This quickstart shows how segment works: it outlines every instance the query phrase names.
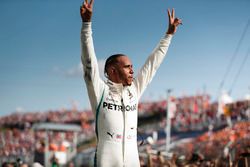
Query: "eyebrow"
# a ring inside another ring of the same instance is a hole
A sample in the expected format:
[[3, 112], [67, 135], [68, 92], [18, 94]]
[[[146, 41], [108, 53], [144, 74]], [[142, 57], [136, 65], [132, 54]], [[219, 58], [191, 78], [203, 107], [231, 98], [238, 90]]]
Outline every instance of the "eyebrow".
[[122, 67], [133, 67], [133, 65], [131, 64], [126, 64]]

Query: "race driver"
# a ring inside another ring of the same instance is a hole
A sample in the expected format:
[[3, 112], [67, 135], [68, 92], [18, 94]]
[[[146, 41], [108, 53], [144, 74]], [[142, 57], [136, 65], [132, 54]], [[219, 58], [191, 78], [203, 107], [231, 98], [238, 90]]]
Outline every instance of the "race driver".
[[169, 24], [167, 32], [150, 55], [136, 77], [134, 77], [133, 65], [128, 56], [124, 54], [114, 54], [107, 59], [105, 65], [105, 74], [108, 81], [104, 81], [100, 78], [97, 59], [95, 54], [92, 36], [91, 19], [93, 11], [93, 6], [94, 0], [85, 0], [80, 8], [80, 12], [82, 20], [81, 39], [81, 58], [84, 70], [84, 77], [92, 109], [95, 115], [97, 146], [95, 157], [95, 166], [102, 167], [140, 167], [137, 143], [137, 130], [138, 108], [139, 99], [147, 86], [151, 81], [167, 52], [172, 36], [176, 32], [178, 25], [182, 23], [181, 19], [175, 17], [175, 12], [173, 8], [172, 11], [168, 10]]

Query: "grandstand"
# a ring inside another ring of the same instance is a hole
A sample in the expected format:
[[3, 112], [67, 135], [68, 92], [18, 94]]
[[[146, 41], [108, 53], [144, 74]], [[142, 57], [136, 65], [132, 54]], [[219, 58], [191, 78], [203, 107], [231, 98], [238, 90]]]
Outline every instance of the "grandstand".
[[[168, 105], [166, 101], [145, 102], [139, 104], [139, 109], [138, 146], [141, 157], [141, 164], [147, 163], [150, 156], [153, 160], [153, 163], [159, 162], [157, 155], [159, 154], [167, 161], [175, 161], [171, 159], [177, 156], [176, 163], [191, 163], [191, 159], [192, 155], [197, 153], [208, 163], [212, 163], [220, 157], [220, 160], [226, 163], [230, 162], [228, 158], [230, 156], [234, 164], [240, 159], [244, 159], [248, 152], [247, 148], [250, 146], [250, 133], [249, 129], [250, 115], [250, 100], [235, 101], [227, 105], [227, 113], [232, 120], [233, 128], [228, 128], [224, 113], [219, 117], [217, 117], [218, 102], [210, 103], [208, 95], [197, 95], [192, 96], [175, 97], [174, 100], [176, 104], [176, 110], [171, 121], [171, 137], [172, 143], [170, 153], [165, 152], [165, 139], [166, 135], [165, 131], [166, 125], [166, 109]], [[35, 162], [39, 162], [44, 165], [52, 163], [54, 154], [54, 161], [57, 157], [57, 163], [65, 166], [69, 162], [74, 162], [76, 166], [84, 165], [88, 166], [93, 159], [93, 152], [95, 149], [94, 117], [91, 111], [78, 111], [64, 110], [62, 111], [53, 111], [34, 113], [15, 113], [0, 118], [0, 124], [1, 128], [0, 135], [0, 163], [7, 162], [14, 162], [19, 158], [30, 165]], [[150, 136], [156, 140], [151, 146], [147, 139]], [[212, 153], [214, 149], [218, 149], [217, 154]], [[229, 153], [224, 158], [224, 150]], [[230, 145], [230, 142], [234, 138], [235, 143]], [[236, 138], [229, 134], [236, 133]], [[156, 132], [158, 137], [152, 137]]]
[[[45, 131], [44, 150], [43, 148], [41, 152], [38, 151], [40, 150], [35, 150], [35, 154], [34, 161], [39, 163], [45, 166], [49, 166], [54, 157], [56, 159], [58, 164], [61, 165], [65, 165], [69, 162], [76, 156], [77, 152], [77, 133], [81, 131], [81, 127], [78, 125], [63, 124], [51, 123], [37, 123], [39, 124], [34, 124], [32, 128], [36, 131]], [[67, 140], [65, 136], [65, 132], [73, 132], [72, 137], [73, 135], [73, 141], [71, 141]], [[60, 132], [61, 137], [60, 140], [55, 142], [54, 138], [54, 134]], [[39, 142], [41, 141], [37, 141], [35, 142]]]

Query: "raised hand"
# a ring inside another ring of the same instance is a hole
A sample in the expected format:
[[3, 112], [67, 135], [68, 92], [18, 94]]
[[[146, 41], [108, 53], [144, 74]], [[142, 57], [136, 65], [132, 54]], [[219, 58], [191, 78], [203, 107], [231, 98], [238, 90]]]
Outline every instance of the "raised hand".
[[182, 20], [178, 18], [175, 18], [175, 11], [176, 10], [172, 9], [172, 13], [171, 14], [169, 8], [168, 10], [169, 24], [169, 25], [168, 29], [167, 34], [174, 34], [176, 32], [177, 28], [181, 23], [182, 25]]
[[93, 4], [94, 0], [90, 0], [90, 2], [87, 1], [89, 0], [84, 0], [84, 2], [82, 6], [80, 8], [80, 14], [83, 22], [90, 22], [91, 20], [93, 9]]

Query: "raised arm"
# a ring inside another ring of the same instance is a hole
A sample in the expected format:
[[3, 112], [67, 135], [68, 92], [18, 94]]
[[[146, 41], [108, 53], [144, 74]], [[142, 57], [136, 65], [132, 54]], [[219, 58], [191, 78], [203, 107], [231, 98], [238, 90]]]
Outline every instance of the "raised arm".
[[91, 19], [93, 11], [93, 2], [95, 1], [91, 0], [88, 4], [88, 0], [85, 0], [83, 4], [80, 9], [80, 14], [82, 19], [81, 40], [81, 58], [83, 66], [84, 72], [84, 77], [88, 92], [89, 98], [91, 103], [92, 109], [95, 113], [95, 110], [101, 98], [102, 93], [104, 89], [104, 82], [100, 79], [98, 64], [94, 49], [93, 39], [92, 36]]
[[176, 31], [178, 26], [183, 23], [182, 22], [181, 19], [177, 18], [175, 18], [175, 12], [173, 8], [171, 14], [169, 9], [168, 8], [168, 13], [169, 23], [168, 28], [164, 37], [162, 38], [157, 46], [150, 55], [143, 66], [140, 70], [134, 82], [137, 89], [138, 98], [139, 97], [140, 97], [144, 91], [147, 86], [150, 82], [155, 74], [158, 68], [162, 62], [166, 54], [171, 41], [171, 39], [173, 35]]

